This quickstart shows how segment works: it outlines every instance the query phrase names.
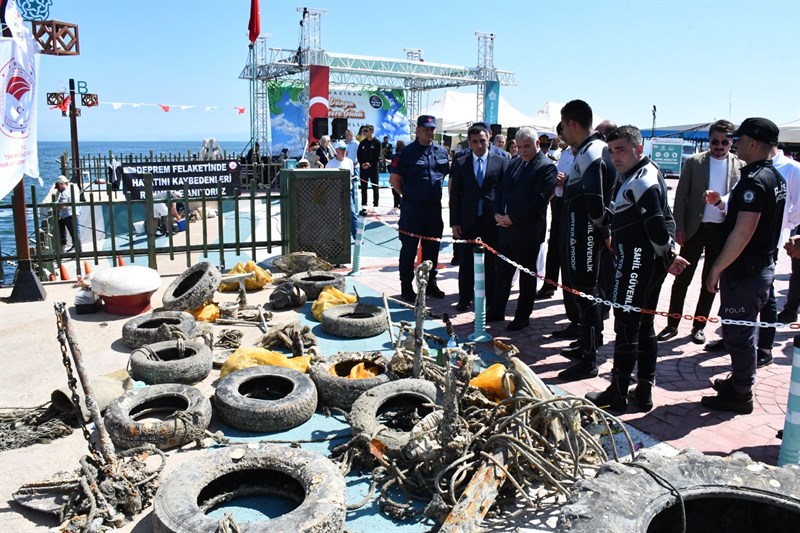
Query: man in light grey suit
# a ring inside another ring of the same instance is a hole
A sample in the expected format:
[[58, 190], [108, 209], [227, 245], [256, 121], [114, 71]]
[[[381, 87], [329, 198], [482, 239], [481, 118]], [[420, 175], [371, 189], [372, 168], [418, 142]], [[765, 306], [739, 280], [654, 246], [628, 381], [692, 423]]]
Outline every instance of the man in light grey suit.
[[[701, 290], [694, 316], [709, 317], [715, 295], [707, 290], [705, 282], [709, 271], [720, 253], [724, 240], [721, 232], [725, 214], [718, 206], [705, 204], [705, 191], [714, 191], [725, 197], [740, 177], [740, 170], [745, 164], [730, 152], [734, 125], [726, 120], [719, 120], [711, 124], [709, 130], [710, 150], [688, 157], [683, 167], [677, 187], [673, 212], [676, 225], [676, 241], [681, 247], [680, 254], [691, 264], [673, 281], [669, 310], [671, 314], [682, 314], [687, 290], [701, 256], [705, 251]], [[677, 336], [679, 319], [669, 317], [668, 324], [657, 336], [658, 341], [665, 341]], [[693, 343], [705, 344], [704, 323], [695, 320], [690, 335]]]

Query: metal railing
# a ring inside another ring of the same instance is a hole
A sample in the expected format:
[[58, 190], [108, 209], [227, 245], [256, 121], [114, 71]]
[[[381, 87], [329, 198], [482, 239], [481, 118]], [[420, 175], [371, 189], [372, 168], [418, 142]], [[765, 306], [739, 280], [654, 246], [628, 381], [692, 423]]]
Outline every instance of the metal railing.
[[[58, 212], [62, 206], [52, 201], [37, 202], [36, 186], [31, 186], [30, 197], [32, 201], [25, 206], [32, 211], [34, 232], [28, 237], [31, 244], [31, 258], [38, 277], [45, 281], [62, 263], [76, 261], [76, 275], [82, 274], [82, 260], [92, 260], [96, 265], [102, 258], [109, 258], [115, 264], [126, 257], [133, 262], [137, 256], [147, 256], [149, 268], [157, 268], [157, 255], [168, 254], [171, 261], [176, 255], [185, 254], [187, 268], [193, 264], [192, 252], [201, 252], [205, 258], [212, 254], [218, 254], [220, 268], [225, 269], [225, 251], [234, 250], [237, 256], [249, 249], [249, 254], [254, 260], [258, 249], [266, 249], [269, 254], [274, 247], [284, 247], [285, 241], [273, 235], [273, 216], [277, 215], [274, 204], [281, 200], [281, 194], [263, 185], [268, 176], [259, 170], [256, 179], [247, 179], [248, 186], [237, 189], [233, 196], [223, 196], [220, 188], [216, 196], [190, 197], [185, 183], [182, 198], [176, 198], [169, 192], [165, 200], [154, 200], [150, 179], [146, 181], [145, 200], [132, 200], [113, 190], [111, 183], [104, 183], [105, 191], [96, 185], [86, 188], [82, 193], [83, 200], [72, 199], [68, 206], [72, 219], [72, 235], [79, 236], [79, 229], [91, 231], [91, 248], [84, 251], [80, 236], [74, 240], [74, 251], [62, 252]], [[156, 242], [153, 205], [164, 202], [167, 206], [167, 229], [173, 229], [174, 222], [172, 204], [183, 204], [186, 215], [185, 244], [175, 243], [173, 231], [169, 231], [166, 244]], [[266, 224], [266, 238], [258, 238], [256, 213], [264, 211]], [[79, 228], [78, 208], [89, 208], [89, 227]], [[233, 237], [226, 237], [225, 219], [233, 217]], [[190, 208], [203, 214], [194, 224], [189, 222]], [[135, 222], [145, 221], [145, 232], [142, 236], [135, 231]], [[3, 261], [17, 261], [20, 257], [3, 252]], [[97, 211], [102, 211], [103, 218], [108, 223], [98, 228]], [[209, 231], [214, 223], [217, 227], [217, 239], [209, 239]], [[207, 218], [208, 209], [215, 209], [219, 215], [214, 219]], [[249, 219], [249, 233], [244, 235], [243, 221]], [[0, 210], [13, 208], [9, 205], [0, 205]], [[105, 246], [98, 246], [102, 240]]]

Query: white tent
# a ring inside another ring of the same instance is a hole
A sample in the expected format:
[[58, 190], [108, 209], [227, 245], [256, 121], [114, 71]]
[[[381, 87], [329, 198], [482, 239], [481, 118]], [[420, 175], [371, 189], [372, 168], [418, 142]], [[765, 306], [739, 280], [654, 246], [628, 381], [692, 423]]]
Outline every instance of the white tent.
[[779, 126], [779, 142], [784, 143], [800, 143], [800, 119], [790, 122]]
[[[468, 93], [452, 91], [443, 91], [433, 102], [421, 109], [420, 114], [432, 115], [441, 120], [441, 128], [444, 133], [452, 134], [465, 133], [471, 124], [476, 121], [477, 97], [476, 93]], [[500, 96], [498, 110], [498, 121], [505, 128], [512, 127], [531, 126], [544, 130], [553, 131], [555, 127], [544, 124], [538, 124], [530, 117], [519, 111]]]
[[[534, 124], [543, 128], [547, 128], [554, 132], [561, 119], [561, 110], [565, 104], [563, 103], [548, 101], [532, 116], [533, 124]], [[592, 127], [594, 128], [605, 119], [594, 114]]]

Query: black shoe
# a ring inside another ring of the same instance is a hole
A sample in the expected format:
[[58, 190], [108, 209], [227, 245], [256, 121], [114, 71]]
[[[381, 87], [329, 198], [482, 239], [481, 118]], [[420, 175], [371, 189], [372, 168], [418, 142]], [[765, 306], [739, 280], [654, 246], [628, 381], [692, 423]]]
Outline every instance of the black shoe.
[[433, 298], [441, 299], [445, 298], [445, 294], [442, 290], [438, 288], [437, 284], [434, 282], [429, 282], [426, 288], [426, 295]]
[[580, 347], [582, 344], [582, 340], [581, 338], [577, 338], [577, 339], [572, 340], [568, 345], [569, 348]]
[[585, 398], [596, 405], [598, 407], [609, 411], [621, 413], [626, 411], [628, 406], [627, 397], [622, 394], [616, 381], [612, 379], [612, 383], [605, 391], [597, 392], [592, 392], [586, 393]]
[[653, 383], [646, 381], [640, 381], [635, 388], [630, 389], [629, 396], [633, 398], [639, 407], [641, 412], [649, 412], [653, 407], [653, 402], [652, 393]]
[[456, 306], [456, 310], [459, 312], [464, 312], [468, 310], [470, 305], [470, 301], [462, 301], [460, 299]]
[[797, 321], [798, 317], [798, 313], [790, 310], [784, 309], [777, 316], [778, 322], [787, 323], [792, 323]]
[[657, 341], [662, 342], [669, 340], [677, 336], [678, 332], [677, 327], [667, 325], [656, 337]]
[[578, 339], [574, 347], [571, 343], [570, 347], [566, 348], [561, 351], [561, 355], [567, 358], [572, 359], [581, 359], [583, 356], [583, 350], [580, 339]]
[[715, 380], [714, 387], [719, 393], [715, 396], [705, 396], [701, 398], [701, 405], [711, 409], [747, 414], [752, 413], [753, 409], [752, 393], [738, 393], [732, 388], [732, 383], [729, 378], [728, 380]]
[[511, 331], [518, 331], [523, 329], [529, 326], [529, 319], [521, 319], [515, 318], [506, 326], [506, 330]]
[[555, 293], [555, 289], [549, 286], [545, 286], [540, 289], [535, 295], [535, 299], [540, 300], [548, 299], [553, 297]]
[[505, 316], [501, 313], [495, 313], [487, 312], [486, 317], [486, 321], [487, 323], [492, 322], [498, 322], [503, 321], [505, 320]]
[[705, 347], [705, 351], [712, 352], [723, 352], [727, 350], [725, 345], [723, 339], [718, 339], [707, 343]]
[[761, 368], [773, 364], [773, 357], [770, 350], [762, 349], [757, 349], [757, 368]]
[[407, 302], [414, 303], [416, 302], [416, 294], [412, 287], [411, 283], [401, 283], [401, 299]]
[[696, 344], [705, 344], [706, 340], [703, 330], [699, 328], [692, 328], [690, 335], [691, 341]]
[[571, 323], [563, 329], [552, 332], [551, 335], [556, 338], [571, 339], [579, 338], [582, 334], [582, 329], [580, 325], [573, 323]]
[[450, 263], [452, 265], [459, 265], [459, 258], [457, 254], [456, 254], [451, 258]]
[[557, 377], [563, 381], [576, 381], [596, 377], [598, 374], [598, 369], [595, 361], [586, 359], [582, 359], [559, 373]]

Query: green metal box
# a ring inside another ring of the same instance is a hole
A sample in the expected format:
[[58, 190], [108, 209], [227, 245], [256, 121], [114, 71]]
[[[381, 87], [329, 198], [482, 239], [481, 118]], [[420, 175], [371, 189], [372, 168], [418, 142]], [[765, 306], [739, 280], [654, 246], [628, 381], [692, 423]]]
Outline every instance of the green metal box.
[[281, 228], [286, 244], [283, 249], [283, 254], [297, 251], [314, 252], [321, 258], [333, 264], [345, 264], [351, 262], [350, 205], [350, 176], [347, 170], [328, 170], [282, 169], [280, 175], [282, 196], [281, 205]]

